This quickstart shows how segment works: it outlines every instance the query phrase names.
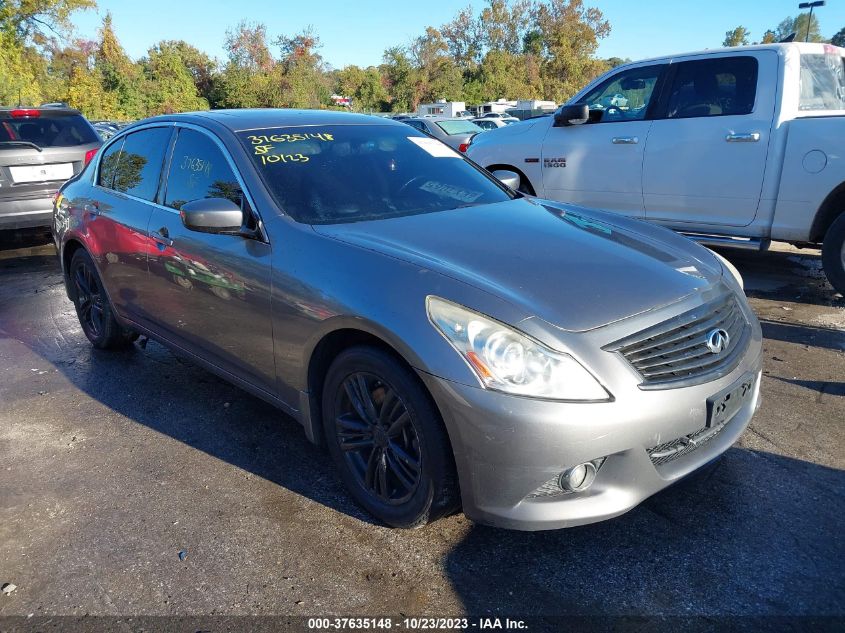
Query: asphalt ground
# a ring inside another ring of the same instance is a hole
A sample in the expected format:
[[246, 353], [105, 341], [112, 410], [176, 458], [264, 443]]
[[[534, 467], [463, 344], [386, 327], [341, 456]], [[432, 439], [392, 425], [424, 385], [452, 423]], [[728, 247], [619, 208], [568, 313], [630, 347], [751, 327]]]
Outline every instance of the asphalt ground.
[[23, 240], [0, 240], [0, 584], [13, 583], [17, 589], [0, 597], [0, 616], [111, 615], [482, 615], [845, 616], [845, 301], [824, 281], [818, 252], [779, 247], [767, 253], [724, 252], [744, 275], [752, 305], [762, 321], [765, 338], [763, 405], [744, 436], [715, 465], [656, 495], [622, 517], [594, 525], [553, 532], [517, 533], [480, 526], [457, 514], [417, 531], [396, 531], [377, 525], [351, 502], [336, 478], [328, 455], [308, 444], [297, 422], [152, 342], [116, 354], [91, 349], [66, 296], [49, 237], [28, 234]]

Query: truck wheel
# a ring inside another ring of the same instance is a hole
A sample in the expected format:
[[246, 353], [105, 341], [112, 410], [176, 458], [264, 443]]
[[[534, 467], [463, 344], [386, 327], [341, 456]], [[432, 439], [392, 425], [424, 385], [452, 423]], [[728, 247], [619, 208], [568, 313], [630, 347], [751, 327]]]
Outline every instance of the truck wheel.
[[845, 296], [845, 213], [842, 213], [829, 228], [824, 239], [822, 250], [822, 260], [825, 273], [829, 281], [837, 291]]

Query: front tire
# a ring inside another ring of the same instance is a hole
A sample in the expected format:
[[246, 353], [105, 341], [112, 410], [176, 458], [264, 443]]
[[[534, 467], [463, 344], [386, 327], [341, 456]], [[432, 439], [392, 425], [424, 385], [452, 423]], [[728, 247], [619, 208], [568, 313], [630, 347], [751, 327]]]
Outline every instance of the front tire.
[[73, 302], [84, 333], [94, 347], [100, 349], [115, 349], [127, 346], [138, 337], [137, 333], [121, 327], [115, 318], [113, 309], [106, 294], [99, 275], [89, 254], [80, 248], [72, 257], [69, 271], [70, 279], [73, 289]]
[[418, 528], [456, 509], [459, 505], [457, 478], [449, 441], [439, 413], [426, 390], [413, 372], [391, 354], [374, 347], [360, 346], [343, 351], [331, 365], [325, 380], [322, 398], [323, 426], [328, 447], [343, 482], [357, 502], [376, 518], [388, 525], [400, 528]]
[[838, 292], [845, 296], [845, 213], [842, 213], [829, 228], [825, 236], [822, 249], [822, 260], [825, 273], [829, 281]]

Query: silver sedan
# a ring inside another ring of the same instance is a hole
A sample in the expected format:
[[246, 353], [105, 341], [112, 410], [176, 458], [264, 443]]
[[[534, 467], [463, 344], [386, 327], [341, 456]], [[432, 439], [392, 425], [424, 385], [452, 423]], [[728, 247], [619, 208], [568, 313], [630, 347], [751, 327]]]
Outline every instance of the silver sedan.
[[[517, 529], [561, 528], [614, 517], [721, 455], [741, 435], [759, 404], [762, 330], [745, 300], [738, 275], [709, 251], [669, 231], [634, 220], [527, 197], [513, 191], [445, 145], [401, 123], [361, 115], [312, 111], [244, 110], [162, 116], [135, 124], [110, 139], [85, 171], [63, 186], [56, 199], [53, 227], [66, 286], [86, 336], [97, 349], [129, 347], [142, 333], [282, 409], [301, 423], [309, 440], [326, 447], [351, 495], [381, 522], [398, 527], [417, 527], [460, 508], [475, 521]], [[160, 397], [191, 398], [190, 393], [173, 393]]]

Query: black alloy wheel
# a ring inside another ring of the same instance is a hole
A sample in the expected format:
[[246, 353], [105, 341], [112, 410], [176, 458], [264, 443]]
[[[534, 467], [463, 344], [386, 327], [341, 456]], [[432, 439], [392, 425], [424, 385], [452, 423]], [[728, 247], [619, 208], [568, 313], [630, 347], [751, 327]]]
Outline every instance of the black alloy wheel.
[[388, 351], [377, 347], [357, 346], [341, 352], [328, 370], [322, 391], [322, 417], [324, 437], [341, 478], [355, 500], [377, 519], [393, 527], [416, 528], [454, 511], [460, 507], [459, 489], [452, 450], [440, 413], [419, 377], [400, 359]]
[[349, 466], [362, 486], [386, 504], [399, 505], [409, 500], [420, 484], [421, 460], [419, 440], [407, 408], [394, 388], [373, 374], [356, 372], [349, 375], [342, 383], [343, 388], [337, 395], [339, 401], [336, 408], [335, 428], [337, 440]]
[[93, 261], [87, 252], [81, 249], [73, 254], [69, 269], [69, 276], [74, 303], [80, 324], [86, 336], [94, 347], [101, 349], [114, 349], [126, 346], [139, 337], [136, 332], [122, 327], [115, 318], [114, 312]]

